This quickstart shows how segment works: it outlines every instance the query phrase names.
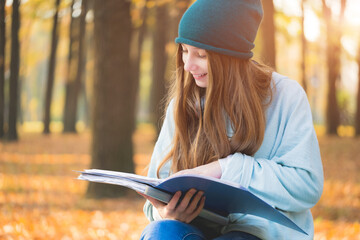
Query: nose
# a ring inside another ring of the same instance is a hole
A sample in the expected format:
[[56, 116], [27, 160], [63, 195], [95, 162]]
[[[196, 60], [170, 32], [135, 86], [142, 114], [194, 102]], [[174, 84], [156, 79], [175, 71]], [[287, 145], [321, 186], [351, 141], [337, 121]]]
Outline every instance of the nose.
[[188, 72], [196, 70], [197, 66], [195, 62], [193, 57], [192, 57], [188, 54], [189, 55], [183, 58], [184, 66], [184, 70]]

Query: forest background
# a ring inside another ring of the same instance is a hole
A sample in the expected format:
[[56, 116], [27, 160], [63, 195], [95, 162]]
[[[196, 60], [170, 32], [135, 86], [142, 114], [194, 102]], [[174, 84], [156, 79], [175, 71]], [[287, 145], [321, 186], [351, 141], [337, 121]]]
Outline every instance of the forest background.
[[[0, 0], [0, 138], [0, 239], [138, 239], [147, 222], [142, 212], [143, 199], [121, 187], [86, 183], [74, 179], [77, 175], [73, 171], [92, 167], [145, 174], [160, 126], [163, 106], [162, 101], [174, 70], [175, 39], [179, 20], [191, 0], [21, 0]], [[263, 0], [264, 18], [256, 42], [255, 59], [267, 63], [280, 73], [298, 81], [306, 91], [312, 109], [315, 128], [318, 134], [325, 174], [324, 192], [320, 201], [313, 209], [315, 224], [315, 239], [360, 239], [360, 139], [360, 14], [360, 2], [356, 0], [293, 0]]]

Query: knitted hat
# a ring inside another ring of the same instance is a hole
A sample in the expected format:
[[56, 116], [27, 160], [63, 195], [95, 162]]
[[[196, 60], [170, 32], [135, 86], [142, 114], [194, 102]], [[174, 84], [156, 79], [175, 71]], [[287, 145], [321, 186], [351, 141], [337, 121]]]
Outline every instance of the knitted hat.
[[182, 18], [179, 25], [178, 36], [175, 40], [176, 43], [183, 43], [203, 49], [244, 59], [250, 59], [253, 55], [251, 50], [255, 47], [254, 42], [263, 14], [261, 0], [197, 0], [187, 9]]

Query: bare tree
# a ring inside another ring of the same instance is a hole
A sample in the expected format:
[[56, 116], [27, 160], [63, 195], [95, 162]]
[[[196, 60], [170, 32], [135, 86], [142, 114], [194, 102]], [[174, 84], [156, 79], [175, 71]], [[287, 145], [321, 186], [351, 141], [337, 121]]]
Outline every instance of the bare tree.
[[150, 105], [151, 113], [150, 120], [155, 126], [158, 134], [161, 126], [161, 119], [163, 115], [163, 100], [166, 94], [166, 84], [169, 70], [168, 66], [172, 66], [173, 60], [172, 56], [167, 52], [166, 47], [169, 42], [174, 42], [174, 40], [178, 34], [178, 26], [181, 18], [191, 2], [190, 0], [176, 0], [174, 4], [158, 4], [155, 11], [156, 26], [153, 35], [153, 69], [151, 90]]
[[4, 93], [5, 72], [5, 48], [6, 40], [5, 36], [6, 32], [5, 15], [5, 8], [6, 0], [0, 0], [0, 138], [4, 138], [4, 106], [5, 108], [4, 100], [5, 102]]
[[9, 103], [9, 114], [8, 127], [7, 138], [10, 142], [18, 139], [17, 128], [17, 118], [19, 97], [18, 90], [19, 75], [20, 57], [19, 31], [20, 27], [20, 15], [19, 10], [20, 4], [20, 0], [13, 0], [12, 8], [13, 8], [12, 16], [11, 35], [11, 52], [10, 75], [10, 80]]
[[302, 81], [302, 85], [306, 93], [307, 91], [306, 70], [306, 55], [307, 45], [307, 41], [305, 37], [305, 33], [304, 22], [305, 18], [304, 7], [306, 0], [302, 0], [301, 3], [302, 16], [301, 17], [301, 30], [302, 28], [301, 35], [301, 56], [302, 60], [301, 63]]
[[166, 46], [168, 39], [167, 33], [168, 27], [168, 3], [159, 3], [156, 7], [155, 12], [156, 10], [155, 18], [156, 20], [155, 29], [153, 33], [153, 66], [152, 81], [150, 101], [151, 122], [157, 127], [157, 131], [160, 132], [160, 125], [159, 121], [163, 113], [162, 111], [163, 107], [161, 101], [165, 95], [165, 78], [167, 62], [168, 58], [167, 59]]
[[346, 4], [346, 0], [341, 0], [341, 4], [340, 17], [338, 20], [333, 19], [331, 8], [327, 5], [326, 0], [322, 0], [323, 6], [323, 10], [325, 18], [326, 24], [327, 49], [326, 49], [328, 76], [328, 83], [327, 108], [326, 112], [327, 122], [327, 133], [331, 135], [337, 135], [337, 129], [340, 124], [340, 117], [339, 108], [336, 96], [337, 88], [337, 82], [339, 81], [340, 77], [341, 59], [340, 61], [341, 53], [341, 45], [340, 41], [342, 33], [341, 32], [341, 27], [343, 19]]
[[65, 86], [65, 100], [63, 114], [63, 120], [64, 132], [75, 132], [75, 127], [71, 128], [70, 117], [70, 111], [72, 99], [75, 80], [76, 70], [76, 57], [78, 54], [78, 48], [75, 47], [76, 39], [79, 37], [76, 33], [76, 27], [77, 19], [74, 15], [75, 0], [72, 0], [70, 7], [70, 12], [71, 18], [69, 26], [69, 49], [67, 63], [67, 74]]
[[[95, 0], [94, 5], [94, 27], [95, 49], [95, 71], [93, 105], [92, 134], [92, 168], [109, 169], [117, 171], [134, 172], [132, 135], [133, 131], [133, 111], [135, 102], [130, 101], [133, 99], [135, 79], [131, 79], [130, 62], [130, 46], [132, 30], [130, 12], [130, 1], [124, 0]], [[87, 196], [100, 198], [101, 197], [114, 197], [123, 195], [128, 190], [111, 185], [101, 185], [94, 183], [90, 183], [87, 192]]]
[[262, 47], [262, 57], [265, 63], [270, 66], [276, 69], [276, 54], [275, 35], [274, 12], [275, 12], [274, 7], [273, 0], [262, 0], [262, 2], [264, 10], [264, 18], [261, 24], [261, 28], [262, 42], [263, 46]]
[[53, 91], [54, 80], [55, 76], [56, 58], [56, 53], [58, 42], [58, 17], [60, 2], [60, 0], [56, 0], [55, 5], [55, 13], [53, 19], [53, 24], [51, 42], [51, 46], [49, 64], [46, 89], [45, 95], [44, 114], [43, 123], [44, 121], [44, 128], [43, 133], [47, 134], [50, 133], [51, 110], [51, 106]]
[[357, 58], [358, 72], [358, 86], [357, 101], [357, 107], [355, 119], [355, 130], [356, 130], [355, 134], [356, 136], [360, 136], [360, 42], [359, 40], [358, 54]]
[[[76, 128], [77, 112], [79, 96], [80, 91], [82, 84], [85, 61], [85, 35], [86, 23], [85, 19], [87, 12], [88, 0], [82, 0], [81, 13], [78, 22], [72, 15], [70, 26], [70, 41], [69, 45], [68, 68], [68, 77], [66, 85], [66, 91], [63, 121], [64, 123], [64, 132], [76, 132]], [[73, 0], [71, 9], [73, 9], [74, 0]]]
[[141, 24], [139, 26], [135, 26], [132, 33], [132, 39], [131, 50], [130, 54], [132, 66], [132, 78], [134, 82], [132, 96], [135, 98], [130, 101], [135, 102], [135, 107], [133, 110], [133, 117], [134, 119], [132, 128], [135, 129], [136, 117], [137, 110], [138, 91], [140, 79], [140, 69], [141, 57], [143, 46], [144, 41], [147, 29], [147, 19], [149, 10], [147, 6], [148, 0], [144, 0], [144, 5], [141, 10], [140, 17]]

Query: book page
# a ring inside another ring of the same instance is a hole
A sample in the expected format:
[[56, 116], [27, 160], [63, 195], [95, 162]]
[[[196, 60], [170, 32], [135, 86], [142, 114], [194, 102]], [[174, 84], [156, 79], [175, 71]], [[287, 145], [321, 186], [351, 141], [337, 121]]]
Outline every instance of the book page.
[[155, 186], [161, 183], [164, 180], [159, 179], [151, 178], [144, 176], [133, 174], [131, 173], [119, 172], [107, 170], [93, 169], [88, 169], [83, 171], [86, 173], [93, 174], [95, 175], [102, 176], [110, 178], [121, 178], [139, 182]]
[[134, 190], [139, 192], [144, 193], [147, 185], [134, 181], [128, 180], [124, 178], [123, 179], [119, 178], [112, 178], [94, 175], [86, 174], [87, 173], [82, 173], [78, 178], [78, 179], [101, 183], [105, 183], [109, 184], [120, 185]]

